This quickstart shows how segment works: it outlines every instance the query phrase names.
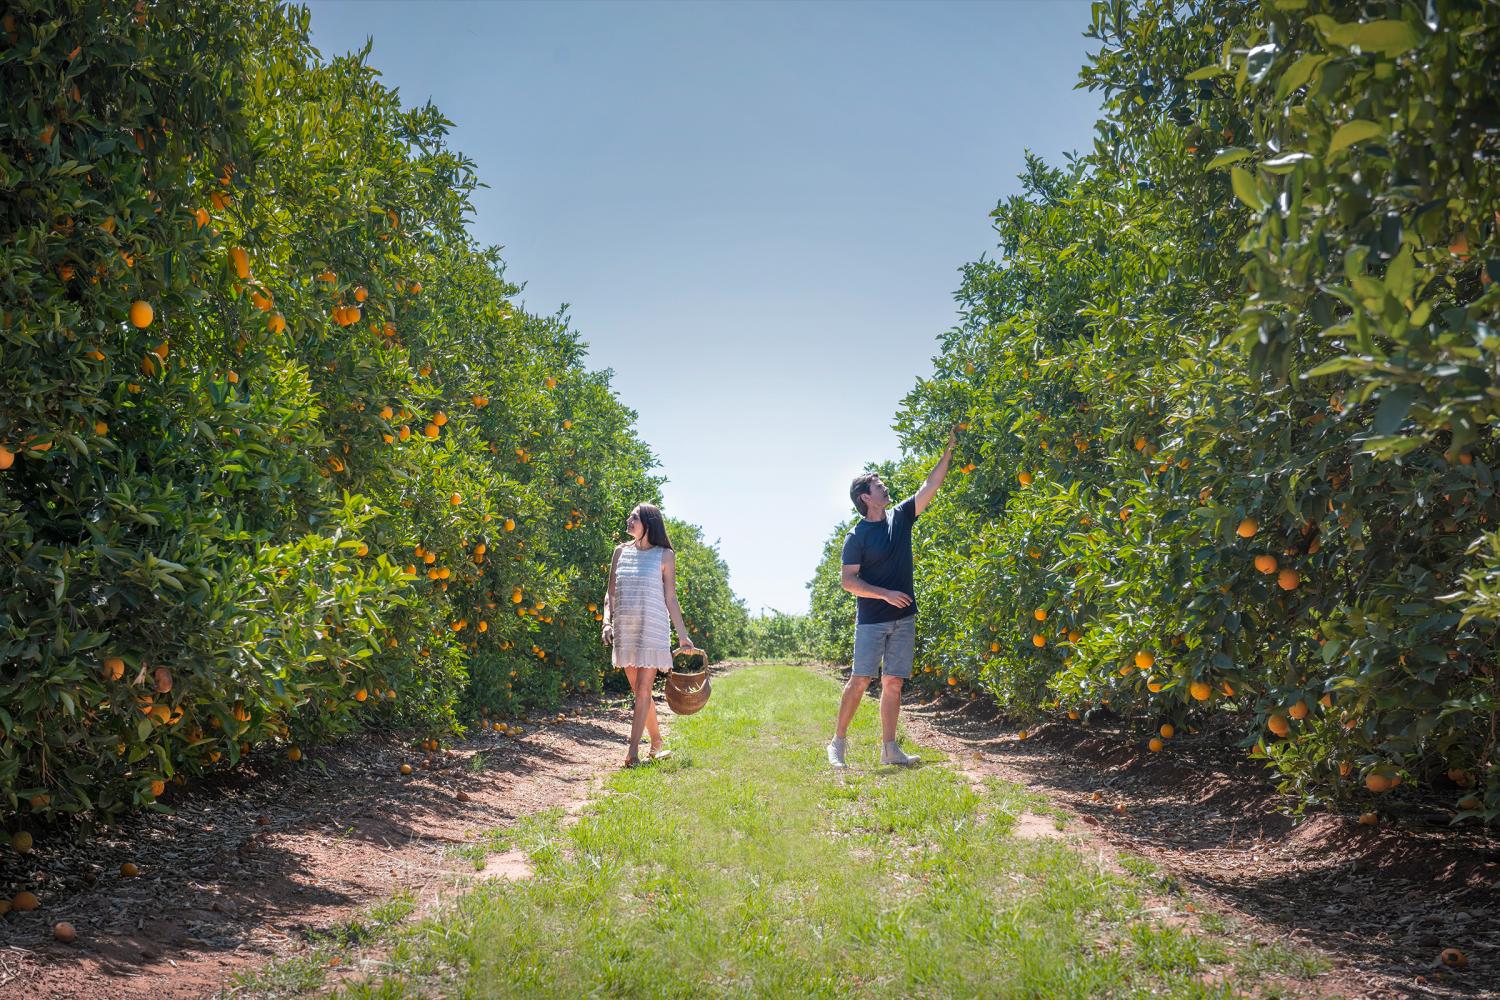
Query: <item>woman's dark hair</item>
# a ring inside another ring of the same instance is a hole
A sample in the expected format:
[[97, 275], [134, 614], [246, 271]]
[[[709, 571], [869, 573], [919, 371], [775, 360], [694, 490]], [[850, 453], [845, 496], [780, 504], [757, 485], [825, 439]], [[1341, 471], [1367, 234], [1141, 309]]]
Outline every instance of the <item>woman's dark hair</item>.
[[646, 530], [646, 539], [651, 546], [672, 549], [672, 545], [669, 539], [663, 515], [657, 506], [647, 503], [638, 504], [636, 509], [642, 523]]
[[867, 516], [863, 501], [864, 496], [870, 492], [874, 481], [879, 478], [878, 473], [872, 472], [867, 472], [855, 478], [850, 489], [850, 496], [851, 500], [861, 516]]

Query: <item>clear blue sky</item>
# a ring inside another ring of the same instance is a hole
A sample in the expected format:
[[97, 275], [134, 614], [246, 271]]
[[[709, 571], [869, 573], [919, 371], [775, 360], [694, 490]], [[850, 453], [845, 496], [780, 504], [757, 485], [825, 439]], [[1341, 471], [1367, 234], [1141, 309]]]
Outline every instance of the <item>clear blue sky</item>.
[[730, 565], [732, 586], [752, 609], [807, 610], [806, 587], [833, 523], [849, 514], [848, 482], [869, 464], [898, 454], [891, 421], [900, 399], [930, 367], [938, 335], [954, 323], [958, 268], [994, 246], [986, 213], [1013, 191], [1027, 148], [1052, 160], [1090, 145], [1098, 99], [1073, 87], [1085, 52], [1086, 0], [1016, 0], [988, 3], [518, 3], [317, 0], [311, 3], [314, 42], [327, 58], [374, 40], [371, 62], [410, 106], [431, 98], [456, 125], [452, 143], [476, 161], [483, 182], [472, 231], [483, 244], [500, 244], [527, 309], [550, 314], [565, 302], [597, 368], [613, 368], [618, 395], [639, 413], [639, 431], [661, 460], [667, 514], [700, 524]]

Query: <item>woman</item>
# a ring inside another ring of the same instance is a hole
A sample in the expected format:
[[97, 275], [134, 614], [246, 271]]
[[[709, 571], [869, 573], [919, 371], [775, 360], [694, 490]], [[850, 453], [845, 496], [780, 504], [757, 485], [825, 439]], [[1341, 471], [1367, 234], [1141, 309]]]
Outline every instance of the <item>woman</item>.
[[613, 647], [612, 664], [624, 670], [636, 700], [625, 767], [638, 765], [638, 744], [644, 729], [650, 737], [650, 758], [665, 759], [671, 751], [664, 751], [651, 692], [657, 670], [670, 670], [672, 661], [668, 621], [675, 627], [682, 650], [697, 650], [687, 631], [676, 595], [675, 557], [661, 512], [654, 504], [640, 504], [627, 516], [626, 529], [633, 541], [621, 544], [614, 551], [604, 605], [602, 640]]

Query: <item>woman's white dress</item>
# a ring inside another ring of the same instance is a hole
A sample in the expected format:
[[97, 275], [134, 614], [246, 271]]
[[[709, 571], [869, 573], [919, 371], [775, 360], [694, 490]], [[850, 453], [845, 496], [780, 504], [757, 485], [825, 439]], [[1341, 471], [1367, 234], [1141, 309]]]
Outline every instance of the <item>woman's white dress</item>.
[[670, 621], [666, 604], [662, 571], [663, 548], [656, 546], [643, 550], [630, 543], [621, 549], [615, 572], [615, 592], [611, 616], [613, 627], [612, 663], [617, 668], [632, 667], [666, 670], [671, 668]]

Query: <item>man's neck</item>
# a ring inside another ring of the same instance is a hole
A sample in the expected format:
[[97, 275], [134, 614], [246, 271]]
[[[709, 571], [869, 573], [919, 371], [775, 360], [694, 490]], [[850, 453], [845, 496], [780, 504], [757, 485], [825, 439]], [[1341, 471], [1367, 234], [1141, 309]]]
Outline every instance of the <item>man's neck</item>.
[[872, 507], [866, 515], [865, 520], [873, 522], [879, 522], [884, 520], [886, 508], [882, 507], [876, 509]]

